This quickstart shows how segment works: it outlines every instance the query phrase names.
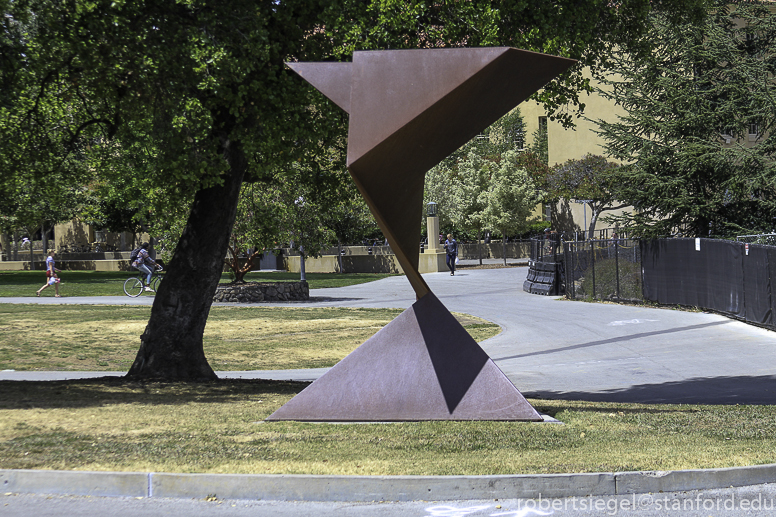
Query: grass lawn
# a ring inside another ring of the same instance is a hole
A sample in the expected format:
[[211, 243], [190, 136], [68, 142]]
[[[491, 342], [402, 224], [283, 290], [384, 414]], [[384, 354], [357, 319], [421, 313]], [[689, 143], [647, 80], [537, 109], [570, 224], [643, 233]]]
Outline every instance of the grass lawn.
[[[310, 308], [296, 307], [212, 307], [205, 330], [204, 351], [214, 370], [239, 370], [331, 367], [396, 317], [402, 310], [394, 309]], [[140, 344], [139, 340], [150, 315], [150, 306], [109, 306], [0, 304], [0, 369], [31, 370], [46, 370], [127, 371], [134, 360]], [[500, 333], [499, 326], [471, 316], [456, 314], [458, 319], [476, 340], [480, 341]]]
[[[705, 406], [624, 404], [531, 400], [536, 408], [559, 419], [565, 425], [497, 422], [418, 422], [362, 424], [320, 424], [263, 420], [307, 385], [303, 383], [233, 380], [199, 384], [142, 383], [110, 379], [52, 382], [0, 382], [0, 464], [1, 468], [128, 471], [406, 475], [459, 475], [654, 470], [741, 466], [776, 462], [776, 406]], [[397, 315], [399, 310], [320, 308], [215, 307], [206, 326], [205, 350], [215, 369], [286, 368], [332, 365]], [[144, 307], [0, 305], [0, 369], [126, 370], [134, 358], [150, 308]], [[477, 341], [499, 333], [498, 326], [464, 315], [456, 315]]]
[[[62, 271], [59, 275], [61, 279], [60, 294], [64, 296], [124, 296], [122, 285], [128, 276], [137, 276], [137, 272], [70, 271]], [[36, 292], [45, 282], [45, 271], [0, 271], [0, 297], [34, 297]], [[326, 273], [307, 273], [306, 278], [311, 289], [339, 287], [375, 281], [393, 275], [387, 274], [354, 273], [350, 274]], [[247, 273], [245, 280], [255, 282], [299, 281], [299, 273], [273, 272]], [[54, 296], [54, 287], [48, 287], [40, 296]], [[231, 279], [230, 274], [224, 273], [220, 283], [230, 283]]]
[[[305, 387], [305, 383], [229, 379], [204, 384], [127, 382], [116, 378], [52, 382], [0, 382], [0, 467], [14, 469], [361, 475], [479, 475], [713, 468], [776, 463], [776, 406], [706, 406], [625, 404], [530, 400], [538, 410], [558, 418], [564, 425], [499, 422], [420, 422], [360, 424], [325, 424], [290, 422], [264, 422], [265, 418]], [[213, 307], [205, 332], [205, 352], [212, 366], [218, 370], [305, 368], [331, 366], [399, 314], [399, 309]], [[128, 306], [48, 306], [0, 304], [0, 369], [127, 370], [134, 357], [151, 308]], [[498, 333], [500, 327], [477, 318], [456, 313], [456, 317], [479, 342]]]
[[776, 463], [776, 406], [708, 406], [624, 404], [531, 400], [537, 409], [555, 416], [565, 425], [498, 422], [423, 422], [359, 424], [327, 424], [262, 421], [304, 387], [303, 383], [227, 380], [204, 384], [127, 383], [116, 379], [56, 382], [0, 382], [0, 464], [3, 468], [80, 470], [371, 475], [466, 475], [687, 469]]

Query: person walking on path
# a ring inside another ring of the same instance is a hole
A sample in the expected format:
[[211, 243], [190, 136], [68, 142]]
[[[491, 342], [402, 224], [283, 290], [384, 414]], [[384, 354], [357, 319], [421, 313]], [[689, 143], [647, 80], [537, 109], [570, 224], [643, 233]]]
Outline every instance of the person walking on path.
[[458, 251], [457, 246], [457, 241], [453, 239], [452, 234], [448, 234], [444, 246], [446, 253], [446, 263], [451, 272], [451, 276], [454, 276], [455, 272], [455, 266], [457, 258]]
[[149, 266], [156, 267], [157, 265], [155, 261], [151, 259], [148, 253], [149, 243], [145, 241], [140, 247], [135, 261], [133, 261], [131, 265], [146, 275], [146, 280], [144, 283], [144, 291], [153, 292], [153, 290], [150, 286], [152, 271]]
[[40, 297], [40, 293], [50, 285], [54, 285], [55, 289], [55, 296], [60, 297], [58, 289], [60, 280], [56, 273], [61, 271], [55, 267], [55, 258], [56, 252], [52, 250], [46, 260], [46, 273], [47, 279], [46, 284], [36, 291], [36, 296]]

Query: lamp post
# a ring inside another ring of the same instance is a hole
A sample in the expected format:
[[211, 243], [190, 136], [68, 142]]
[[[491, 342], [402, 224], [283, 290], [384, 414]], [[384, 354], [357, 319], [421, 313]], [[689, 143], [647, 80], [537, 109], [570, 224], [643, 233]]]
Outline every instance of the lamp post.
[[583, 204], [583, 219], [584, 223], [583, 230], [584, 230], [583, 234], [587, 233], [588, 230], [586, 220], [586, 209], [587, 203], [589, 203], [593, 201], [589, 199], [584, 199], [586, 200], [575, 200], [575, 203], [579, 203]]
[[439, 232], [439, 220], [437, 214], [437, 203], [432, 201], [428, 203], [426, 211], [427, 221], [428, 247], [428, 251], [432, 253], [439, 253], [439, 248], [438, 238]]
[[[300, 257], [300, 281], [306, 281], [305, 260], [304, 247], [301, 243], [299, 247]], [[303, 196], [300, 196], [295, 200], [295, 204], [298, 208], [298, 210], [303, 210], [305, 203]]]

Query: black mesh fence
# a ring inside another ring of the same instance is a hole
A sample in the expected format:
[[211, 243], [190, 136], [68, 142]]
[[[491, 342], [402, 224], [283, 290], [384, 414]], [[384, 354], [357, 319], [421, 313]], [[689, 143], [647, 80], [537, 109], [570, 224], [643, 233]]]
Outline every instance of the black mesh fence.
[[566, 297], [572, 299], [586, 299], [636, 301], [643, 301], [642, 284], [641, 251], [638, 239], [607, 239], [564, 243], [564, 274]]
[[529, 260], [537, 262], [550, 262], [555, 263], [563, 260], [563, 248], [561, 240], [559, 236], [554, 234], [550, 236], [530, 239], [530, 243]]
[[702, 239], [662, 239], [642, 242], [644, 274], [644, 294], [646, 299], [663, 304], [675, 304], [710, 309], [748, 322], [773, 328], [776, 324], [776, 298], [773, 285], [776, 280], [776, 246], [722, 240]]
[[754, 324], [776, 329], [776, 246], [764, 244], [709, 239], [676, 238], [652, 240], [622, 239], [592, 240], [580, 242], [564, 242], [563, 263], [559, 269], [567, 298], [584, 299], [656, 302], [660, 304], [696, 307], [714, 311]]
[[741, 315], [743, 308], [743, 290], [744, 284], [742, 255], [743, 245], [731, 241], [704, 239], [677, 238], [645, 241], [642, 244], [645, 280], [644, 292], [647, 299], [664, 304], [674, 304], [713, 309], [735, 316]]

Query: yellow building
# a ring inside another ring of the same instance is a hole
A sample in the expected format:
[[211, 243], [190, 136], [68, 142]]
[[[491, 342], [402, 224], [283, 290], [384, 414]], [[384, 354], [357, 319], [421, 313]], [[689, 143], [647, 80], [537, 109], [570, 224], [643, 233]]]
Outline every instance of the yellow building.
[[[596, 120], [601, 119], [613, 122], [619, 114], [624, 114], [624, 110], [600, 95], [594, 94], [582, 94], [580, 101], [585, 104], [583, 117], [575, 119], [576, 128], [566, 129], [558, 121], [550, 121], [543, 106], [532, 100], [525, 101], [519, 107], [526, 126], [526, 134], [530, 137], [535, 134], [540, 127], [546, 128], [548, 144], [548, 162], [550, 166], [563, 163], [571, 159], [581, 159], [587, 154], [604, 155], [603, 140], [596, 132], [597, 128]], [[553, 229], [567, 232], [586, 231], [592, 215], [589, 206], [578, 200], [563, 200], [555, 206], [550, 207], [550, 219]], [[596, 224], [595, 230], [605, 229], [610, 226], [599, 218]], [[591, 78], [591, 85], [595, 88], [602, 87], [600, 83]], [[605, 213], [601, 216], [622, 212], [622, 209]], [[547, 215], [547, 207], [543, 207], [543, 215]]]
[[[93, 226], [75, 219], [68, 222], [55, 225], [53, 229], [53, 240], [50, 233], [46, 242], [47, 250], [56, 250], [62, 260], [95, 260], [113, 258], [117, 257], [116, 252], [129, 252], [141, 242], [150, 240], [149, 234], [144, 233], [136, 235], [133, 244], [133, 235], [128, 232], [115, 233], [97, 230]], [[9, 262], [28, 262], [30, 258], [30, 246], [32, 246], [32, 256], [36, 262], [45, 260], [44, 243], [39, 232], [31, 236], [20, 233], [16, 235], [18, 242], [14, 243], [13, 237], [5, 234], [0, 234], [0, 261]], [[1, 269], [8, 269], [11, 265], [7, 264]], [[31, 238], [31, 241], [26, 241], [21, 238]], [[22, 263], [16, 266], [23, 267]]]

